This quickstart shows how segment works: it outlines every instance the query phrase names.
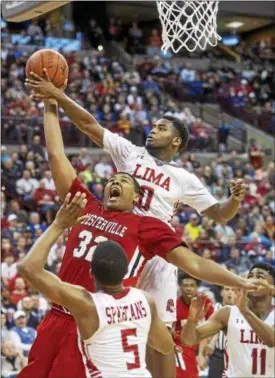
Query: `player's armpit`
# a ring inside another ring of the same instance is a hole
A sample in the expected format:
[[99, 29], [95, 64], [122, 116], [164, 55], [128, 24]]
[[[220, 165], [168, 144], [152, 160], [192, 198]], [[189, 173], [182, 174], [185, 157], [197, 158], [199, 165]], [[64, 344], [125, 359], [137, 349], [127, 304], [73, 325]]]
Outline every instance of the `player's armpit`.
[[172, 336], [166, 326], [159, 317], [155, 303], [153, 299], [146, 293], [147, 298], [151, 309], [151, 316], [152, 318], [150, 331], [148, 337], [148, 345], [162, 354], [169, 355], [174, 349], [174, 344]]

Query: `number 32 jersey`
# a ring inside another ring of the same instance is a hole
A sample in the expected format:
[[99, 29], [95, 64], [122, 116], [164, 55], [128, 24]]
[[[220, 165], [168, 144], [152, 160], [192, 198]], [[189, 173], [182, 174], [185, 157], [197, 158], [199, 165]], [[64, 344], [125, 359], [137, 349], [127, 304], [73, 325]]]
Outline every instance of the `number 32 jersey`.
[[175, 207], [178, 203], [183, 203], [192, 207], [200, 213], [218, 202], [209, 192], [195, 175], [190, 173], [172, 161], [170, 162], [164, 162], [157, 159], [148, 153], [145, 147], [139, 147], [134, 145], [124, 138], [107, 130], [104, 130], [104, 150], [110, 154], [115, 164], [118, 171], [129, 173], [135, 177], [141, 186], [141, 196], [139, 204], [134, 210], [135, 213], [157, 217], [166, 222], [170, 222], [174, 213]]
[[129, 263], [128, 273], [125, 277], [124, 284], [128, 286], [135, 286], [138, 278], [146, 261], [157, 255], [165, 259], [168, 252], [180, 245], [184, 244], [169, 227], [163, 222], [155, 218], [139, 216], [135, 214], [119, 212], [112, 212], [104, 208], [102, 204], [94, 197], [88, 189], [83, 186], [77, 177], [72, 184], [70, 191], [74, 196], [78, 192], [86, 192], [88, 202], [82, 214], [88, 217], [80, 224], [73, 227], [70, 233], [60, 271], [59, 276], [62, 280], [69, 283], [84, 286], [89, 292], [94, 292], [94, 284], [89, 274], [93, 253], [98, 243], [108, 240], [114, 241], [120, 244], [124, 249], [127, 255]]

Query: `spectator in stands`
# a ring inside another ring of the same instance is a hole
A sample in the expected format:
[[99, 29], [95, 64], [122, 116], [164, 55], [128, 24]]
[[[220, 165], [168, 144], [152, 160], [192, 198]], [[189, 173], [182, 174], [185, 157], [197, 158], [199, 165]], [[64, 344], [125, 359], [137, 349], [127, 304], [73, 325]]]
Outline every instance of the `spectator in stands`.
[[128, 134], [130, 133], [131, 125], [131, 123], [127, 114], [128, 113], [124, 113], [126, 112], [120, 114], [120, 118], [117, 123], [118, 130], [122, 132], [127, 135]]
[[11, 301], [11, 294], [9, 288], [6, 286], [2, 285], [1, 292], [1, 308], [5, 308], [3, 309], [7, 310], [11, 309], [14, 310], [16, 309], [16, 305]]
[[55, 186], [54, 181], [52, 177], [52, 174], [50, 170], [47, 170], [44, 172], [44, 176], [42, 180], [43, 181], [45, 185], [45, 189], [50, 191], [55, 192]]
[[239, 251], [238, 248], [233, 248], [231, 251], [230, 257], [226, 262], [226, 264], [227, 266], [235, 269], [239, 275], [249, 270], [252, 265], [252, 264], [248, 257], [246, 256], [241, 256]]
[[46, 230], [47, 226], [43, 223], [41, 223], [40, 214], [37, 212], [33, 212], [30, 214], [29, 223], [29, 230], [27, 231], [31, 232], [31, 233], [34, 238], [35, 233], [38, 229], [42, 230], [43, 233]]
[[33, 194], [35, 190], [39, 187], [39, 183], [37, 179], [32, 178], [30, 173], [28, 170], [24, 170], [22, 179], [17, 180], [16, 185], [17, 194], [23, 197], [24, 201], [29, 203], [32, 199]]
[[158, 30], [157, 29], [153, 29], [149, 38], [147, 52], [148, 55], [153, 57], [155, 55], [159, 55], [162, 42], [161, 37]]
[[28, 221], [28, 216], [26, 211], [22, 209], [20, 204], [18, 200], [11, 200], [9, 204], [9, 212], [17, 216], [18, 223], [22, 223], [26, 224]]
[[15, 186], [16, 188], [16, 181], [18, 178], [18, 176], [13, 162], [12, 159], [8, 158], [8, 159], [4, 161], [3, 165], [2, 178], [3, 176], [2, 184], [6, 189], [10, 196], [11, 195], [15, 195], [16, 193]]
[[17, 265], [13, 254], [9, 253], [4, 255], [4, 260], [1, 264], [1, 273], [2, 281], [4, 285], [8, 286], [9, 282], [12, 278], [16, 276], [17, 272]]
[[193, 241], [197, 240], [200, 234], [201, 228], [201, 227], [199, 224], [199, 218], [197, 214], [194, 213], [190, 215], [190, 220], [186, 225], [184, 229], [184, 234], [188, 234], [192, 241]]
[[14, 317], [15, 322], [16, 326], [11, 329], [11, 338], [15, 345], [22, 350], [25, 356], [28, 356], [30, 350], [36, 336], [36, 332], [34, 328], [27, 326], [27, 317], [25, 312], [21, 310], [15, 312]]
[[90, 18], [89, 25], [89, 40], [90, 42], [92, 47], [97, 48], [101, 43], [102, 45], [102, 39], [103, 33], [102, 28], [98, 25], [96, 20], [94, 18]]
[[32, 20], [32, 21], [27, 30], [27, 34], [32, 37], [33, 41], [37, 40], [37, 38], [39, 39], [43, 37], [43, 31], [41, 27], [39, 26], [38, 21], [38, 20]]
[[128, 32], [128, 50], [131, 54], [135, 54], [139, 52], [141, 47], [142, 37], [143, 39], [143, 33], [141, 29], [138, 26], [137, 22], [133, 22], [131, 27]]
[[11, 336], [8, 328], [7, 327], [7, 311], [6, 309], [2, 307], [1, 310], [1, 341], [2, 343], [8, 340], [11, 340]]
[[109, 177], [113, 174], [113, 168], [111, 164], [110, 164], [108, 160], [105, 156], [101, 156], [98, 163], [95, 165], [94, 170], [97, 175], [101, 178], [103, 178], [106, 176], [106, 172]]
[[36, 189], [33, 194], [33, 200], [37, 207], [46, 218], [48, 224], [51, 224], [53, 219], [54, 214], [54, 210], [57, 210], [58, 206], [56, 201], [57, 199], [55, 192], [51, 190], [47, 189], [46, 189], [44, 180], [40, 180], [40, 183], [39, 188]]
[[18, 277], [15, 279], [14, 288], [11, 294], [11, 300], [15, 305], [24, 297], [28, 294], [25, 281], [20, 277]]
[[82, 165], [86, 167], [89, 163], [90, 165], [92, 161], [91, 156], [89, 156], [87, 148], [81, 148], [79, 157], [81, 161]]
[[35, 156], [39, 155], [42, 159], [45, 159], [45, 151], [41, 144], [41, 139], [39, 135], [34, 135], [32, 141], [32, 143], [29, 150], [33, 152]]
[[45, 315], [49, 307], [48, 303], [45, 298], [39, 296], [39, 294], [34, 292], [34, 293], [31, 294], [32, 304], [32, 314], [37, 317], [38, 322], [40, 322]]
[[33, 307], [32, 298], [29, 296], [25, 296], [27, 297], [22, 298], [20, 309], [22, 308], [23, 312], [25, 312], [27, 320], [27, 326], [32, 328], [35, 329], [36, 329], [39, 323], [39, 319], [37, 318], [36, 314], [33, 314]]
[[27, 364], [27, 358], [23, 355], [21, 350], [15, 346], [14, 342], [10, 340], [7, 340], [2, 343], [2, 351], [1, 376], [4, 378], [16, 378], [17, 376], [20, 372]]
[[186, 62], [185, 67], [182, 68], [180, 72], [180, 76], [183, 82], [188, 83], [194, 82], [196, 78], [196, 74], [194, 69], [193, 69], [191, 64]]

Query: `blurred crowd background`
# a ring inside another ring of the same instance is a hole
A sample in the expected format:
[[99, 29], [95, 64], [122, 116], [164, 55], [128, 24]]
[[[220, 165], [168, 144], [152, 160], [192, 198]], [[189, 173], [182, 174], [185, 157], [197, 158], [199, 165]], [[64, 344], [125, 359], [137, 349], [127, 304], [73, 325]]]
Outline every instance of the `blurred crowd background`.
[[[36, 240], [52, 221], [60, 205], [49, 167], [43, 133], [43, 104], [32, 102], [24, 86], [25, 64], [31, 53], [41, 47], [57, 48], [67, 59], [70, 69], [69, 83], [66, 93], [74, 100], [93, 114], [103, 126], [142, 146], [152, 124], [164, 114], [171, 114], [186, 122], [190, 132], [189, 148], [177, 157], [177, 162], [189, 171], [195, 173], [216, 198], [222, 202], [230, 196], [230, 179], [242, 178], [247, 186], [247, 193], [237, 216], [226, 225], [216, 224], [206, 217], [202, 217], [183, 204], [179, 206], [172, 222], [176, 231], [195, 252], [208, 259], [212, 259], [238, 274], [242, 274], [258, 261], [266, 262], [275, 266], [275, 186], [274, 144], [275, 122], [275, 38], [255, 39], [248, 44], [241, 40], [234, 47], [184, 54], [180, 58], [159, 50], [162, 44], [160, 27], [153, 24], [125, 23], [122, 19], [110, 18], [103, 24], [90, 16], [83, 27], [76, 27], [74, 21], [63, 20], [62, 27], [58, 26], [58, 18], [54, 12], [50, 16], [22, 24], [7, 23], [2, 19], [1, 80], [1, 119], [2, 123], [1, 188], [1, 274], [2, 377], [15, 377], [25, 364], [40, 321], [51, 306], [39, 293], [20, 277], [16, 267]], [[105, 184], [115, 169], [109, 157], [102, 154], [90, 140], [76, 129], [61, 110], [60, 123], [67, 153], [81, 181], [101, 201]], [[52, 248], [46, 268], [57, 275], [60, 268], [68, 234], [65, 233]], [[207, 290], [213, 303], [221, 301], [219, 288], [202, 282], [202, 290]]]

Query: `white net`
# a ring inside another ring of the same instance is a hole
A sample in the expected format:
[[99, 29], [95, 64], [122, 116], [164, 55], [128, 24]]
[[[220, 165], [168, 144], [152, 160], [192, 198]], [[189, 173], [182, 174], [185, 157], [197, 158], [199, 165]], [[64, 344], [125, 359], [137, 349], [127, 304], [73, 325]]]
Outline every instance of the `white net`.
[[157, 6], [162, 27], [162, 35], [163, 43], [162, 50], [166, 52], [169, 48], [176, 53], [183, 47], [192, 52], [198, 48], [204, 50], [208, 44], [209, 45], [215, 47], [221, 38], [217, 33], [217, 23], [218, 1], [178, 1], [157, 1]]

